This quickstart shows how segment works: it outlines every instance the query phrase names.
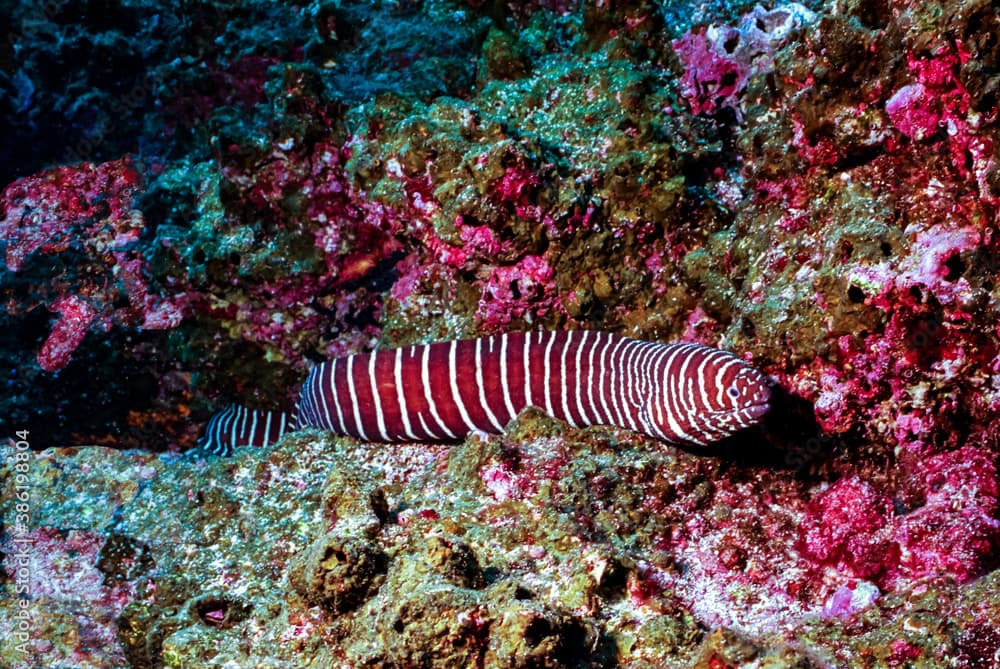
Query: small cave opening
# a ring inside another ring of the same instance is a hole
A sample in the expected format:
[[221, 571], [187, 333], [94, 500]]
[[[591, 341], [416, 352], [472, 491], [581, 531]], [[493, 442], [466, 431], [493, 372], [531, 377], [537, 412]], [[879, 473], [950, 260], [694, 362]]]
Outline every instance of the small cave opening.
[[192, 608], [194, 614], [199, 622], [210, 627], [221, 628], [228, 628], [247, 617], [250, 608], [245, 604], [229, 597], [217, 595], [207, 595], [195, 602]]
[[948, 258], [943, 264], [947, 268], [947, 272], [944, 277], [944, 281], [952, 282], [957, 281], [964, 273], [967, 268], [959, 253], [955, 253]]

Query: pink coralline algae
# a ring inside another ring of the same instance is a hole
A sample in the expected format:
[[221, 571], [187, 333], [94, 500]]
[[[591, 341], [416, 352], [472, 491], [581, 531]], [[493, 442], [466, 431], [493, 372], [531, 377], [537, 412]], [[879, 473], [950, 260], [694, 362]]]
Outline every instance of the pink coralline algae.
[[[322, 142], [310, 148], [308, 156], [301, 151], [284, 152], [276, 149], [275, 159], [254, 175], [255, 183], [248, 195], [271, 209], [287, 227], [297, 228], [280, 205], [282, 199], [295, 192], [301, 193], [305, 200], [305, 216], [307, 221], [320, 226], [314, 233], [317, 248], [323, 251], [328, 276], [343, 284], [356, 281], [370, 273], [376, 266], [402, 248], [394, 236], [402, 230], [402, 222], [393, 211], [358, 191], [344, 172], [343, 163], [350, 155], [350, 149]], [[301, 172], [302, 166], [308, 166], [308, 173]]]
[[812, 502], [804, 540], [805, 552], [821, 562], [849, 572], [855, 577], [869, 579], [884, 572], [887, 564], [899, 562], [899, 549], [885, 530], [893, 514], [892, 501], [869, 483], [851, 475], [840, 480], [821, 494]]
[[908, 70], [917, 81], [901, 87], [886, 101], [885, 108], [895, 127], [906, 136], [919, 141], [931, 138], [942, 124], [967, 124], [967, 114], [969, 110], [969, 95], [955, 78], [953, 73], [958, 63], [958, 57], [941, 48], [933, 58], [916, 58], [912, 54], [908, 56]]
[[923, 84], [917, 83], [904, 86], [897, 91], [886, 103], [886, 110], [896, 128], [906, 136], [918, 140], [922, 140], [932, 135], [937, 130], [941, 117], [940, 107], [936, 97], [929, 95]]
[[957, 276], [949, 264], [960, 258], [962, 253], [973, 251], [982, 245], [983, 232], [971, 226], [942, 225], [923, 230], [916, 226], [905, 231], [913, 237], [913, 253], [897, 269], [898, 274], [893, 283], [906, 288], [917, 285], [933, 294], [941, 304], [958, 307], [966, 307], [971, 288], [966, 277]]
[[[371, 199], [353, 185], [344, 170], [344, 162], [351, 156], [351, 148], [322, 140], [306, 147], [289, 140], [273, 144], [268, 154], [250, 165], [235, 160], [239, 147], [232, 147], [234, 161], [222, 169], [227, 182], [243, 192], [248, 216], [261, 222], [262, 229], [253, 243], [238, 239], [239, 227], [233, 227], [233, 250], [242, 254], [247, 276], [231, 294], [227, 285], [217, 289], [228, 293], [209, 297], [208, 312], [219, 319], [231, 337], [262, 345], [272, 359], [299, 361], [305, 346], [318, 346], [326, 356], [342, 355], [364, 347], [377, 332], [376, 328], [332, 342], [316, 342], [329, 315], [338, 323], [368, 309], [378, 314], [381, 296], [352, 288], [403, 248], [396, 237], [402, 229], [403, 219], [389, 207]], [[300, 270], [274, 275], [269, 250], [289, 245], [287, 263], [300, 266]], [[322, 260], [322, 268], [314, 266], [310, 248], [294, 240], [310, 240]], [[316, 309], [318, 302], [324, 313]]]
[[881, 593], [878, 587], [868, 581], [860, 580], [853, 580], [837, 588], [824, 604], [822, 612], [825, 617], [836, 617], [847, 618], [871, 606], [879, 597]]
[[[247, 202], [259, 212], [269, 213], [277, 225], [288, 230], [311, 230], [317, 247], [323, 252], [328, 271], [333, 274], [345, 271], [344, 265], [377, 263], [398, 249], [391, 236], [401, 230], [401, 222], [383, 205], [369, 200], [354, 188], [344, 171], [344, 161], [350, 157], [351, 150], [331, 142], [321, 141], [309, 146], [299, 146], [292, 140], [279, 142], [254, 165], [228, 165], [222, 170], [227, 180], [244, 191]], [[334, 276], [342, 282], [354, 281], [359, 275], [356, 269], [347, 276]], [[291, 195], [302, 197], [292, 203], [288, 202]]]
[[[976, 433], [990, 428], [995, 402], [968, 388], [954, 393], [952, 386], [977, 375], [971, 385], [990, 382], [984, 373], [997, 353], [995, 337], [983, 325], [981, 305], [990, 302], [991, 280], [984, 284], [983, 277], [995, 273], [996, 144], [989, 126], [996, 114], [976, 112], [977, 97], [967, 87], [970, 60], [962, 45], [934, 38], [918, 48], [909, 45], [885, 65], [892, 85], [869, 85], [845, 92], [829, 103], [827, 112], [839, 119], [832, 130], [801, 114], [794, 101], [803, 89], [815, 92], [834, 82], [815, 80], [815, 72], [789, 65], [794, 76], [781, 78], [789, 99], [783, 135], [796, 147], [794, 162], [778, 179], [771, 179], [771, 168], [763, 161], [752, 168], [763, 177], [753, 183], [762, 211], [783, 210], [777, 226], [789, 241], [768, 247], [777, 272], [791, 267], [814, 286], [827, 285], [809, 296], [812, 324], [855, 304], [860, 320], [846, 319], [822, 338], [834, 358], [812, 357], [790, 378], [781, 379], [786, 388], [812, 401], [819, 426], [828, 434], [845, 435], [859, 427], [894, 448], [926, 455], [964, 445], [967, 426], [974, 423]], [[849, 217], [818, 205], [822, 185], [833, 187], [850, 207]], [[765, 282], [757, 282], [751, 299], [759, 305], [772, 298]], [[793, 48], [804, 57], [812, 47], [807, 43]], [[823, 248], [809, 259], [804, 251]], [[821, 241], [839, 238], [838, 245]], [[842, 232], [858, 224], [858, 231]]]
[[840, 361], [850, 361], [851, 374], [845, 373], [843, 365], [814, 359], [809, 370], [803, 369], [788, 385], [795, 387], [816, 383], [819, 392], [815, 395], [816, 417], [825, 431], [841, 435], [857, 423], [857, 411], [871, 414], [867, 424], [882, 422], [880, 401], [889, 398], [899, 403], [896, 426], [892, 428], [901, 444], [913, 444], [917, 449], [924, 433], [945, 426], [943, 406], [923, 418], [923, 407], [907, 410], [914, 402], [912, 383], [917, 370], [946, 383], [975, 360], [986, 360], [993, 346], [972, 336], [967, 325], [973, 320], [975, 290], [961, 271], [963, 260], [984, 246], [984, 231], [962, 215], [962, 209], [941, 201], [947, 212], [926, 208], [936, 214], [927, 221], [916, 221], [901, 232], [908, 243], [899, 253], [882, 261], [853, 265], [843, 273], [846, 282], [864, 303], [885, 312], [887, 321], [881, 334], [866, 336], [862, 343], [856, 335], [844, 335], [835, 343]]
[[0, 235], [7, 243], [5, 260], [8, 269], [15, 272], [22, 269], [29, 256], [37, 252], [47, 256], [62, 253], [75, 243], [84, 243], [97, 252], [119, 249], [138, 239], [143, 227], [140, 213], [131, 208], [131, 202], [138, 190], [138, 175], [128, 158], [97, 165], [86, 163], [74, 166], [58, 167], [19, 180], [7, 186], [0, 198], [4, 214], [0, 222]]
[[491, 463], [481, 470], [480, 477], [484, 487], [496, 501], [501, 502], [511, 499], [518, 500], [522, 499], [533, 494], [537, 485], [537, 481], [531, 480], [523, 474], [514, 471], [505, 463]]
[[803, 542], [806, 554], [843, 574], [873, 582], [886, 589], [898, 589], [923, 578], [935, 575], [947, 575], [963, 583], [996, 564], [995, 552], [1000, 543], [1000, 521], [997, 517], [998, 494], [995, 458], [987, 451], [969, 445], [958, 450], [934, 456], [916, 466], [912, 479], [920, 482], [912, 493], [917, 497], [917, 507], [901, 513], [887, 495], [856, 475], [843, 478], [818, 495], [810, 505]]
[[529, 311], [539, 315], [544, 315], [556, 304], [550, 286], [554, 273], [543, 256], [527, 256], [515, 265], [494, 267], [489, 271], [489, 275], [483, 286], [483, 291], [476, 314], [477, 318], [484, 324], [484, 330], [490, 332], [505, 332], [513, 318], [523, 318]]
[[[164, 298], [151, 294], [144, 274], [145, 262], [135, 247], [145, 227], [142, 213], [132, 208], [132, 200], [140, 190], [138, 174], [128, 158], [97, 165], [89, 163], [51, 169], [9, 184], [0, 198], [4, 218], [0, 220], [0, 236], [7, 241], [5, 260], [8, 271], [26, 271], [31, 260], [63, 255], [76, 265], [73, 271], [83, 278], [68, 281], [65, 268], [52, 269], [48, 282], [37, 286], [35, 298], [59, 315], [38, 356], [38, 364], [49, 373], [65, 367], [91, 327], [107, 330], [114, 324], [151, 329], [169, 329], [181, 324], [185, 297]], [[7, 304], [13, 314], [31, 308], [34, 304]]]
[[1000, 509], [998, 505], [998, 485], [996, 456], [988, 450], [972, 446], [966, 446], [957, 450], [933, 456], [915, 467], [915, 475], [922, 483], [917, 492], [924, 495], [924, 504], [898, 519], [895, 525], [894, 539], [901, 548], [899, 571], [901, 578], [912, 580], [938, 573], [950, 574], [960, 582], [967, 581], [998, 565], [996, 552], [1000, 546]]
[[942, 132], [955, 169], [964, 176], [972, 176], [978, 185], [980, 197], [995, 206], [1000, 202], [1000, 196], [990, 184], [988, 175], [996, 170], [995, 141], [979, 131], [984, 118], [973, 111], [971, 96], [955, 74], [970, 57], [959, 49], [957, 54], [947, 45], [937, 45], [930, 56], [919, 57], [911, 53], [907, 54], [908, 73], [913, 82], [905, 84], [895, 91], [885, 104], [885, 110], [896, 129], [905, 136], [918, 142], [934, 140]]
[[530, 219], [538, 217], [538, 208], [531, 206], [531, 195], [538, 186], [541, 180], [538, 175], [521, 163], [507, 168], [502, 176], [494, 186], [495, 190], [493, 194], [499, 202], [512, 205], [516, 214], [521, 218]]
[[743, 17], [737, 27], [713, 25], [686, 33], [672, 43], [685, 69], [680, 80], [681, 92], [695, 114], [711, 114], [727, 107], [741, 115], [740, 98], [750, 78], [771, 71], [775, 54], [794, 30], [815, 20], [815, 14], [798, 3], [791, 3], [769, 11], [759, 6]]
[[[410, 253], [396, 265], [398, 277], [389, 294], [403, 304], [424, 282], [439, 280], [454, 287], [457, 272], [475, 272], [474, 287], [480, 293], [474, 316], [481, 332], [491, 334], [509, 331], [514, 321], [542, 318], [562, 308], [554, 281], [555, 273], [547, 255], [528, 253], [515, 242], [507, 239], [493, 227], [481, 223], [472, 216], [460, 215], [455, 217], [448, 235], [434, 221], [442, 216], [442, 203], [437, 200], [436, 189], [442, 184], [434, 183], [430, 170], [412, 176], [407, 174], [396, 159], [387, 160], [387, 173], [406, 195], [406, 208], [400, 217], [406, 220], [405, 231], [411, 236]], [[515, 164], [508, 166], [490, 185], [483, 199], [498, 217], [531, 222], [552, 226], [542, 207], [532, 201], [542, 179], [538, 172], [526, 166], [520, 157], [513, 157]], [[359, 145], [360, 139], [356, 138], [350, 143]]]
[[51, 372], [59, 369], [67, 364], [74, 350], [79, 346], [96, 315], [96, 309], [75, 294], [56, 301], [52, 307], [55, 312], [59, 313], [59, 317], [37, 356], [39, 364], [44, 370]]

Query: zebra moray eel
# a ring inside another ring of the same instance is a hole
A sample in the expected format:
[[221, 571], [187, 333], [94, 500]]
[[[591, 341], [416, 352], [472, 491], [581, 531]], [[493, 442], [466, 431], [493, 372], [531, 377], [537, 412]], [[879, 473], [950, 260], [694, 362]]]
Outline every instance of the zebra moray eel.
[[608, 425], [624, 427], [666, 442], [704, 446], [759, 422], [769, 409], [770, 391], [765, 376], [726, 351], [693, 344], [664, 344], [641, 341], [610, 333], [585, 331], [519, 333], [382, 350], [330, 360], [314, 367], [306, 379], [294, 414], [256, 411], [233, 405], [212, 417], [200, 445], [215, 453], [228, 454], [235, 445], [270, 445], [287, 432], [303, 427], [316, 427], [368, 441], [456, 441], [474, 430], [497, 434], [524, 408], [532, 405], [573, 426]]

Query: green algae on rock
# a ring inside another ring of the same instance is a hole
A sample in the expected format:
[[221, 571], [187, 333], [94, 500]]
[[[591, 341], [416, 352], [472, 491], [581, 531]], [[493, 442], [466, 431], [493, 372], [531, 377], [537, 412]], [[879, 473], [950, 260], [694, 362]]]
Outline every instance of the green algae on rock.
[[347, 613], [372, 596], [382, 584], [386, 569], [385, 558], [370, 542], [358, 537], [343, 537], [328, 534], [320, 537], [291, 561], [288, 577], [290, 585], [312, 605], [321, 605], [335, 614]]
[[[455, 446], [398, 445], [391, 449], [307, 432], [224, 461], [160, 456], [139, 490], [85, 533], [64, 530], [75, 522], [72, 506], [52, 506], [45, 516], [45, 542], [55, 556], [75, 549], [77, 562], [69, 572], [35, 561], [49, 578], [49, 590], [34, 594], [31, 611], [54, 646], [39, 657], [74, 649], [76, 636], [52, 631], [70, 620], [52, 614], [85, 603], [117, 636], [112, 653], [88, 656], [85, 667], [144, 667], [225, 666], [319, 666], [335, 661], [351, 666], [504, 667], [710, 667], [724, 660], [736, 666], [815, 667], [814, 658], [836, 656], [852, 667], [860, 644], [886, 639], [892, 653], [917, 657], [946, 641], [954, 654], [971, 653], [975, 627], [998, 612], [986, 582], [961, 586], [947, 579], [884, 598], [854, 621], [823, 616], [824, 598], [807, 587], [809, 558], [794, 548], [802, 488], [784, 473], [757, 466], [727, 477], [727, 464], [651, 445], [627, 432], [606, 428], [572, 429], [528, 411], [503, 435], [485, 440], [474, 436]], [[84, 486], [79, 501], [111, 499], [129, 479], [115, 473], [148, 466], [149, 456], [85, 448], [63, 451], [70, 489], [94, 467], [106, 471], [100, 486]], [[963, 631], [929, 645], [906, 640], [905, 631], [925, 619], [928, 601], [941, 602]], [[67, 596], [63, 582], [90, 573], [94, 588]], [[869, 630], [868, 642], [854, 641], [856, 624]], [[3, 620], [13, 614], [13, 601], [5, 598]]]

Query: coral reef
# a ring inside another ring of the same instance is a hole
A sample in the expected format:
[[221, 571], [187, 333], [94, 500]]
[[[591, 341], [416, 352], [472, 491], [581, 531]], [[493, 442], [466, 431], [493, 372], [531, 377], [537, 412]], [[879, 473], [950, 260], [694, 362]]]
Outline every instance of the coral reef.
[[739, 25], [734, 27], [712, 24], [700, 29], [689, 31], [673, 42], [673, 47], [681, 61], [684, 71], [680, 80], [681, 92], [694, 114], [717, 114], [725, 108], [733, 110], [741, 121], [740, 100], [751, 77], [759, 77], [773, 73], [775, 54], [795, 31], [814, 21], [816, 17], [809, 9], [797, 3], [791, 3], [768, 11], [759, 5], [740, 19]]
[[[167, 4], [121, 0], [109, 3], [5, 3], [0, 43], [0, 195], [2, 362], [10, 371], [0, 405], [3, 430], [0, 630], [3, 666], [102, 667], [261, 666], [440, 667], [987, 667], [1000, 654], [1000, 514], [999, 148], [1000, 10], [981, 0], [818, 1], [780, 4], [449, 0]], [[526, 411], [498, 437], [472, 436], [459, 445], [365, 444], [308, 431], [221, 460], [190, 449], [211, 410], [230, 401], [286, 410], [313, 361], [371, 348], [514, 330], [585, 328], [724, 346], [774, 379], [774, 411], [762, 427], [706, 453], [689, 453], [610, 428], [575, 430]]]
[[[75, 666], [293, 666], [343, 663], [349, 666], [513, 667], [710, 666], [875, 666], [938, 656], [979, 658], [990, 641], [976, 626], [1000, 614], [991, 592], [997, 571], [962, 587], [970, 574], [944, 562], [917, 579], [902, 555], [913, 553], [926, 567], [928, 556], [908, 545], [891, 552], [853, 532], [877, 533], [885, 544], [911, 539], [905, 517], [892, 531], [892, 509], [871, 484], [845, 478], [807, 503], [808, 485], [769, 465], [745, 465], [737, 476], [728, 462], [675, 451], [651, 451], [643, 439], [609, 428], [571, 429], [528, 411], [502, 436], [449, 446], [399, 445], [392, 450], [310, 432], [291, 436], [269, 449], [250, 450], [237, 460], [122, 454], [103, 448], [60, 449], [31, 456], [28, 485], [36, 491], [59, 470], [63, 497], [38, 496], [30, 569], [46, 587], [35, 590], [28, 609], [35, 631], [27, 645], [29, 661], [57, 663], [75, 656]], [[926, 468], [938, 492], [964, 480], [952, 470], [956, 458]], [[0, 623], [11, 633], [17, 600], [6, 599]], [[901, 574], [871, 571], [889, 553]], [[4, 500], [14, 499], [13, 470], [4, 470]], [[868, 505], [843, 509], [863, 497]]]
[[[183, 299], [169, 300], [150, 295], [144, 275], [144, 262], [134, 248], [145, 228], [141, 211], [130, 208], [138, 186], [138, 175], [128, 159], [99, 165], [86, 164], [57, 168], [16, 181], [5, 189], [0, 199], [5, 216], [0, 222], [0, 234], [6, 242], [6, 270], [40, 282], [29, 288], [36, 296], [40, 289], [51, 288], [50, 305], [26, 298], [24, 290], [8, 296], [5, 307], [12, 317], [45, 305], [59, 316], [38, 354], [38, 365], [48, 373], [64, 368], [90, 328], [107, 330], [113, 324], [153, 330], [176, 328], [182, 319]], [[59, 275], [41, 276], [43, 268], [58, 268]], [[25, 267], [29, 257], [37, 264]], [[60, 256], [53, 260], [42, 259], [46, 256]]]

